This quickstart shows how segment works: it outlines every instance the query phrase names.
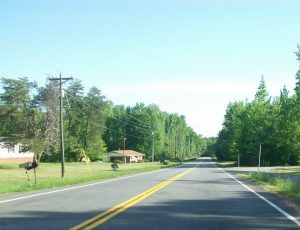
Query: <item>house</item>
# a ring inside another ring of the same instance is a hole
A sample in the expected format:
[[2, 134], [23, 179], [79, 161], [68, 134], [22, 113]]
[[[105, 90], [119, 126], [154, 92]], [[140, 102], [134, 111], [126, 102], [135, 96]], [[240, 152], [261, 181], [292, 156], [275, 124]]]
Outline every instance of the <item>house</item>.
[[125, 163], [134, 163], [143, 162], [144, 160], [145, 154], [137, 152], [133, 150], [116, 150], [108, 153], [108, 157], [111, 162], [113, 162], [117, 160], [121, 161]]
[[0, 142], [0, 163], [22, 163], [30, 161], [34, 160], [33, 159], [34, 153], [32, 152], [21, 152], [21, 146], [22, 145], [18, 144], [13, 147], [6, 147], [3, 142]]

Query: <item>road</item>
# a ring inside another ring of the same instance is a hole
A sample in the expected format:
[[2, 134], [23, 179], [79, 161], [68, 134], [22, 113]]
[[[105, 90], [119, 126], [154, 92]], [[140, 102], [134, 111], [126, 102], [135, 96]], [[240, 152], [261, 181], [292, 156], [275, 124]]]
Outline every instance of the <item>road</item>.
[[[0, 196], [0, 229], [95, 229], [115, 230], [120, 229], [124, 230], [185, 229], [279, 229], [298, 229], [297, 220], [292, 220], [295, 213], [275, 198], [261, 190], [259, 194], [274, 203], [273, 207], [229, 175], [217, 168], [206, 157], [181, 167], [171, 168], [148, 173], [80, 186], [67, 187], [63, 190], [59, 189], [40, 192]], [[276, 209], [287, 211], [286, 216]], [[287, 217], [288, 213], [292, 215]]]

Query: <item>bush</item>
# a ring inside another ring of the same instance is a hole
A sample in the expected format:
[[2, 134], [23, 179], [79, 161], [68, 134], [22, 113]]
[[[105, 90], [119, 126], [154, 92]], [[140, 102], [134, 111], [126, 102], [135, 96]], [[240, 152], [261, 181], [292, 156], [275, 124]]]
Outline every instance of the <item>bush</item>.
[[115, 171], [119, 168], [117, 163], [112, 163], [111, 166], [111, 168]]
[[168, 160], [161, 160], [160, 163], [164, 165], [168, 165], [170, 161]]
[[119, 160], [114, 160], [113, 162], [117, 164], [123, 164], [123, 161]]

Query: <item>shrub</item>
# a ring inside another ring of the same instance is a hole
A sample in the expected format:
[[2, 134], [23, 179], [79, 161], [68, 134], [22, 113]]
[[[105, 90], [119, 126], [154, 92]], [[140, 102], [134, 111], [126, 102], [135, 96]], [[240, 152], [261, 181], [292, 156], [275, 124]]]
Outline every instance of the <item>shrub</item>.
[[111, 166], [111, 168], [115, 171], [119, 168], [117, 163], [112, 163]]
[[170, 161], [168, 160], [161, 160], [160, 163], [164, 165], [168, 165]]
[[114, 160], [113, 162], [117, 164], [123, 164], [123, 161], [119, 160]]

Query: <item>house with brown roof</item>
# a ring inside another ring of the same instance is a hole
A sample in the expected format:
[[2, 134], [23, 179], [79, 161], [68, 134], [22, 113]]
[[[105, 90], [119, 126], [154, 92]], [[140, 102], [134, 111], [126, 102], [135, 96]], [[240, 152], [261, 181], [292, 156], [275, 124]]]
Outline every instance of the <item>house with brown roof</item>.
[[113, 162], [117, 160], [121, 161], [124, 163], [134, 163], [143, 162], [144, 160], [145, 154], [137, 152], [138, 151], [130, 150], [116, 150], [108, 153], [108, 157], [111, 162]]

